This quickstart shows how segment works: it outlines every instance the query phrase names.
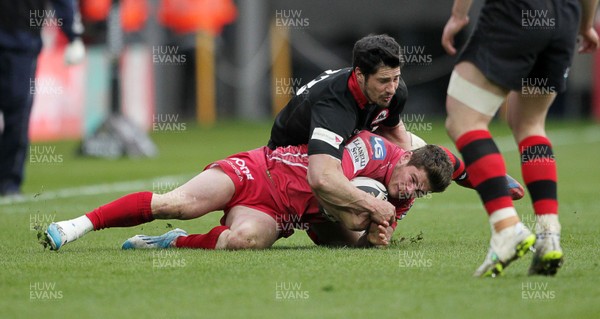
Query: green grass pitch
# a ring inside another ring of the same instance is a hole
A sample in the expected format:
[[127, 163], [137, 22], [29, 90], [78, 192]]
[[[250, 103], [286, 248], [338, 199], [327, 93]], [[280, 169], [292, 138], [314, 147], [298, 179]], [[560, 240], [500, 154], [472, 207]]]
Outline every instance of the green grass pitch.
[[[558, 122], [549, 124], [549, 135], [554, 138], [555, 152], [559, 165], [559, 197], [566, 263], [557, 276], [552, 278], [526, 276], [531, 254], [511, 265], [502, 278], [484, 279], [470, 277], [487, 252], [490, 229], [476, 192], [452, 184], [446, 193], [419, 200], [398, 227], [392, 245], [386, 249], [331, 249], [316, 247], [303, 232], [277, 242], [272, 249], [261, 251], [207, 251], [197, 250], [121, 251], [120, 244], [134, 234], [162, 234], [170, 227], [180, 227], [191, 233], [204, 233], [219, 221], [220, 211], [192, 221], [158, 221], [132, 228], [117, 228], [94, 232], [56, 252], [45, 250], [38, 244], [36, 226], [78, 216], [127, 193], [142, 190], [160, 190], [177, 186], [196, 174], [209, 162], [237, 152], [261, 146], [267, 142], [270, 123], [223, 122], [210, 129], [187, 125], [176, 131], [153, 132], [152, 137], [161, 150], [158, 158], [103, 160], [75, 156], [76, 142], [45, 143], [32, 145], [47, 158], [28, 158], [25, 202], [15, 202], [0, 198], [0, 318], [483, 318], [599, 318], [600, 196], [597, 185], [600, 180], [600, 127], [590, 122]], [[509, 173], [521, 181], [518, 154], [506, 127], [497, 123], [491, 128], [505, 157]], [[450, 144], [441, 121], [434, 120], [430, 125], [418, 125], [415, 133], [432, 143]], [[515, 204], [526, 225], [534, 224], [528, 196]]]

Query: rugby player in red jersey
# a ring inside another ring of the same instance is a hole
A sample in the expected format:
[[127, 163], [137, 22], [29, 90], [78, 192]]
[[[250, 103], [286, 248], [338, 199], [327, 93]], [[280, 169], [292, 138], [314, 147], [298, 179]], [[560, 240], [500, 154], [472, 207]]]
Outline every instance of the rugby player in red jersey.
[[[311, 231], [311, 237], [315, 242], [323, 244], [343, 243], [350, 246], [387, 245], [395, 227], [395, 222], [385, 227], [371, 221], [369, 214], [359, 211], [349, 211], [342, 206], [327, 208], [328, 216], [337, 223], [325, 220], [318, 199], [314, 196], [307, 180], [309, 159], [307, 145], [274, 148], [264, 147], [236, 154], [208, 165], [204, 171], [183, 185], [166, 194], [154, 194], [150, 192], [133, 193], [111, 202], [75, 219], [53, 223], [46, 230], [46, 239], [52, 250], [56, 250], [93, 230], [115, 227], [129, 227], [159, 219], [179, 219], [184, 220], [198, 218], [215, 211], [225, 211], [220, 224], [205, 234], [189, 235], [181, 229], [172, 230], [161, 236], [136, 235], [123, 243], [123, 248], [166, 248], [170, 247], [212, 249], [257, 249], [270, 247], [278, 238], [291, 236], [294, 227]], [[406, 151], [377, 135], [364, 131], [350, 139], [344, 148], [341, 164], [342, 172], [345, 178], [352, 179], [357, 176], [367, 176], [380, 182], [387, 187], [389, 204], [394, 208], [395, 221], [401, 219], [411, 207], [416, 197], [432, 192], [442, 192], [451, 182], [452, 166], [445, 151], [438, 146], [428, 145], [413, 151]], [[320, 238], [319, 231], [327, 230], [327, 226], [347, 229], [343, 238]], [[349, 232], [367, 230], [364, 234]]]
[[[272, 149], [281, 146], [308, 144], [308, 154], [310, 158], [308, 169], [308, 183], [327, 210], [335, 206], [342, 206], [351, 211], [369, 212], [373, 221], [386, 226], [394, 213], [394, 206], [384, 201], [378, 200], [359, 191], [343, 176], [340, 166], [343, 150], [349, 139], [360, 130], [367, 130], [377, 133], [404, 149], [409, 150], [417, 146], [415, 140], [420, 139], [407, 132], [402, 121], [401, 117], [408, 94], [406, 85], [401, 76], [401, 50], [399, 45], [392, 37], [385, 35], [369, 35], [357, 41], [354, 46], [352, 54], [352, 67], [325, 72], [299, 89], [277, 116], [273, 125], [268, 146]], [[473, 188], [461, 160], [446, 149], [454, 165], [453, 179], [461, 185]], [[506, 175], [507, 187], [515, 200], [523, 197], [523, 187], [510, 176]]]

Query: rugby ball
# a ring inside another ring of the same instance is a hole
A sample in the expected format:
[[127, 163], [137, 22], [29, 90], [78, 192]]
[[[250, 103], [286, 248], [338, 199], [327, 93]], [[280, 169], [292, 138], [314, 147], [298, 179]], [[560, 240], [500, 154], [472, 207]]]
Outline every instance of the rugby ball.
[[351, 180], [351, 182], [353, 185], [361, 190], [366, 192], [381, 200], [387, 200], [388, 193], [386, 188], [383, 184], [376, 180], [366, 177], [357, 177]]

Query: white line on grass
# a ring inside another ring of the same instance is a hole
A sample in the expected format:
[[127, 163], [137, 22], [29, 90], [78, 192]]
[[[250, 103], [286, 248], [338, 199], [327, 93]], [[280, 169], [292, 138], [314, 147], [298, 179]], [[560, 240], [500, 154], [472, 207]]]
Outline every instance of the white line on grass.
[[157, 183], [168, 184], [181, 182], [182, 180], [186, 181], [190, 178], [190, 174], [184, 175], [173, 175], [158, 177], [150, 179], [121, 182], [99, 184], [61, 189], [53, 191], [43, 191], [37, 194], [29, 194], [21, 196], [13, 196], [4, 198], [0, 198], [0, 206], [15, 204], [26, 203], [43, 200], [51, 200], [75, 197], [84, 196], [90, 196], [102, 194], [142, 190], [149, 187], [153, 187]]
[[[78, 187], [66, 188], [53, 191], [47, 191], [34, 195], [29, 194], [17, 197], [0, 198], [0, 206], [31, 202], [41, 200], [50, 200], [83, 196], [89, 196], [101, 194], [141, 190], [156, 183], [161, 183], [178, 182], [185, 178], [189, 178], [191, 175], [175, 175], [159, 177], [151, 179], [101, 184], [91, 185]], [[565, 129], [548, 132], [554, 146], [560, 145], [583, 144], [600, 142], [600, 126], [594, 126], [581, 130], [574, 131], [571, 129]], [[511, 152], [518, 151], [512, 136], [503, 136], [495, 139], [499, 149], [503, 152]]]

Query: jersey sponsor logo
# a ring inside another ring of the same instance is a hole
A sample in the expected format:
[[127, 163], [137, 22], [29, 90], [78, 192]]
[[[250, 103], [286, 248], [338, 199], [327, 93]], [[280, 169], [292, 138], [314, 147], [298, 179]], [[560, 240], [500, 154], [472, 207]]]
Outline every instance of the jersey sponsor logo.
[[311, 137], [311, 139], [319, 140], [324, 142], [332, 146], [337, 149], [339, 149], [339, 147], [343, 141], [343, 138], [339, 135], [333, 132], [323, 128], [315, 128]]
[[375, 160], [380, 160], [385, 158], [386, 154], [386, 150], [383, 139], [379, 137], [373, 136], [371, 136], [370, 141], [373, 153], [372, 158]]
[[389, 114], [389, 110], [387, 109], [383, 109], [375, 118], [371, 123], [371, 126], [373, 126], [383, 121], [387, 118]]
[[242, 179], [243, 176], [245, 176], [247, 180], [254, 180], [254, 178], [251, 173], [244, 160], [237, 158], [234, 157], [229, 159], [234, 163], [236, 168], [235, 169], [237, 175]]
[[367, 147], [364, 142], [361, 138], [357, 138], [350, 142], [349, 142], [346, 148], [350, 154], [352, 161], [354, 169], [354, 173], [366, 167], [369, 161], [368, 151]]

